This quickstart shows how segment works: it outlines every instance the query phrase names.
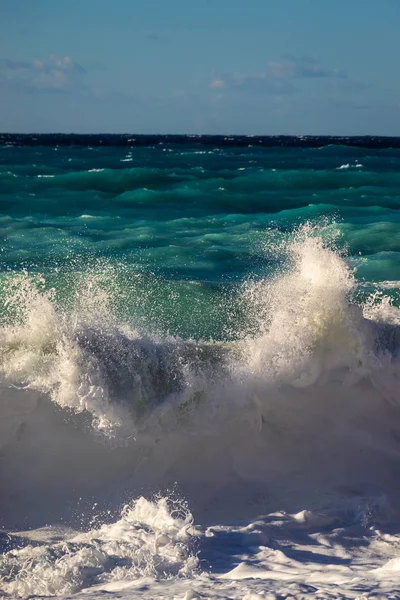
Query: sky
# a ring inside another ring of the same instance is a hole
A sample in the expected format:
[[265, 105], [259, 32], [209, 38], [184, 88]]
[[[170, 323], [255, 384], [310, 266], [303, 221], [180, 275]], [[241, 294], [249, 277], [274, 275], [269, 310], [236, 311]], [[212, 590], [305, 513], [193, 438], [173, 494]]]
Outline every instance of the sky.
[[250, 135], [400, 135], [400, 70], [398, 66], [400, 45], [400, 0], [168, 0], [0, 0], [0, 132], [245, 134]]

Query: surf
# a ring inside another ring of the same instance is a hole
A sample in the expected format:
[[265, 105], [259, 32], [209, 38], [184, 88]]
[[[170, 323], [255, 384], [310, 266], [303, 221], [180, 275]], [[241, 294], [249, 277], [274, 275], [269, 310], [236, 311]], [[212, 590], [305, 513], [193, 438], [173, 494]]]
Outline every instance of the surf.
[[[54, 563], [32, 542], [2, 559], [3, 572], [12, 566], [15, 577], [7, 584], [11, 593], [25, 595], [38, 590], [20, 566], [33, 559], [43, 572], [43, 593], [72, 593], [93, 584], [130, 576], [150, 574], [161, 560], [166, 577], [197, 572], [194, 523], [204, 526], [252, 521], [258, 515], [283, 511], [294, 515], [303, 510], [334, 510], [339, 506], [396, 505], [400, 498], [400, 413], [399, 376], [400, 311], [384, 293], [371, 295], [361, 304], [357, 302], [357, 279], [345, 255], [337, 250], [336, 242], [317, 226], [307, 223], [287, 238], [277, 237], [265, 246], [265, 255], [280, 253], [279, 266], [272, 277], [248, 277], [231, 298], [243, 319], [220, 340], [200, 340], [158, 333], [121, 319], [115, 308], [115, 287], [104, 283], [105, 273], [82, 273], [61, 299], [43, 274], [11, 272], [2, 290], [4, 308], [0, 331], [0, 388], [1, 524], [7, 531], [62, 526], [69, 551], [51, 541], [57, 561], [57, 582], [51, 574]], [[184, 515], [175, 521], [169, 499], [174, 495], [186, 501]], [[110, 538], [127, 570], [112, 563]], [[121, 539], [131, 541], [139, 554], [127, 557]], [[83, 561], [88, 568], [74, 579], [70, 572]], [[160, 510], [163, 525], [156, 525]], [[94, 549], [91, 539], [101, 540]]]

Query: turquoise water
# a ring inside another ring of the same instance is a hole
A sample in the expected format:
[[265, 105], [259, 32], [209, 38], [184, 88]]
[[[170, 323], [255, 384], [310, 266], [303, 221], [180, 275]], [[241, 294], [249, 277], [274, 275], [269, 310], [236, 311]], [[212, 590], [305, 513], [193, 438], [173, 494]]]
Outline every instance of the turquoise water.
[[65, 291], [74, 272], [102, 271], [119, 293], [115, 296], [119, 312], [155, 329], [185, 336], [225, 338], [239, 310], [233, 299], [235, 287], [248, 277], [264, 277], [274, 273], [284, 259], [284, 241], [304, 221], [320, 225], [319, 234], [336, 240], [337, 247], [345, 254], [361, 285], [360, 292], [383, 286], [396, 299], [397, 283], [400, 279], [400, 148], [377, 149], [335, 145], [320, 147], [220, 147], [185, 139], [185, 144], [156, 143], [149, 146], [29, 146], [3, 145], [0, 149], [0, 199], [1, 271], [8, 273], [23, 270], [45, 274], [49, 285]]

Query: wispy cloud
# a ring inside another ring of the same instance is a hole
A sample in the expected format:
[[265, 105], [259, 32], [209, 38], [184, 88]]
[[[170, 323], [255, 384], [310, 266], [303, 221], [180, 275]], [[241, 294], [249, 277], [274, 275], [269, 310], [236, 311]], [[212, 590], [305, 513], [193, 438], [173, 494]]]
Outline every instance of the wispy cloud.
[[17, 85], [39, 89], [65, 90], [79, 83], [80, 76], [87, 72], [80, 64], [68, 56], [60, 57], [51, 54], [47, 59], [43, 60], [36, 59], [32, 61], [17, 61], [9, 59], [0, 59], [0, 69], [10, 73], [9, 82]]
[[212, 80], [210, 84], [210, 87], [214, 89], [221, 89], [225, 87], [226, 87], [226, 82], [224, 79], [218, 78], [213, 80]]
[[369, 103], [362, 103], [344, 99], [335, 98], [331, 98], [327, 100], [327, 106], [330, 107], [342, 109], [359, 110], [367, 110], [372, 109], [373, 105]]
[[268, 71], [273, 77], [285, 79], [302, 78], [339, 78], [343, 79], [347, 77], [346, 73], [340, 69], [336, 68], [326, 68], [321, 66], [315, 58], [297, 58], [290, 56], [278, 61], [268, 61]]
[[151, 32], [146, 35], [146, 38], [151, 41], [158, 42], [164, 41], [164, 38], [158, 34], [153, 32]]
[[[62, 57], [61, 58], [51, 54], [50, 59], [50, 66], [53, 65], [57, 68], [66, 71], [80, 73], [86, 73], [85, 69], [77, 62], [73, 60], [68, 56]], [[46, 63], [43, 64], [46, 66]]]
[[15, 71], [22, 70], [20, 71], [29, 70], [33, 67], [33, 62], [23, 61], [16, 61], [8, 59], [0, 59], [0, 69], [7, 70]]
[[294, 84], [293, 80], [311, 78], [322, 78], [342, 81], [347, 79], [347, 75], [343, 70], [336, 68], [326, 68], [320, 65], [316, 59], [312, 58], [296, 58], [291, 56], [287, 56], [282, 59], [277, 61], [267, 61], [265, 71], [258, 73], [236, 73], [220, 74], [210, 82], [210, 88], [214, 90], [239, 91], [255, 94], [265, 94], [278, 95], [291, 94], [297, 91], [297, 87]]
[[358, 93], [365, 92], [373, 88], [372, 84], [362, 82], [342, 81], [340, 82], [334, 82], [334, 87], [340, 91], [358, 94]]
[[212, 89], [221, 91], [225, 89], [227, 90], [236, 91], [247, 93], [260, 94], [270, 94], [274, 95], [289, 94], [297, 91], [292, 83], [276, 77], [270, 76], [264, 73], [258, 74], [245, 74], [235, 73], [222, 75], [211, 81], [210, 86]]

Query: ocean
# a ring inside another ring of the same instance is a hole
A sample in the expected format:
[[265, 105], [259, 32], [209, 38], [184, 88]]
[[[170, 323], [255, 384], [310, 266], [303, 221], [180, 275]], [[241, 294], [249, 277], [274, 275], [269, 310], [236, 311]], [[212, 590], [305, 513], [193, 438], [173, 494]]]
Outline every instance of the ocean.
[[400, 138], [365, 138], [221, 136], [1, 135], [0, 144], [0, 592], [4, 598], [137, 598], [267, 600], [289, 598], [399, 598], [400, 561]]

